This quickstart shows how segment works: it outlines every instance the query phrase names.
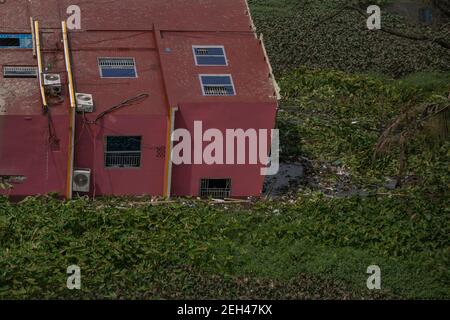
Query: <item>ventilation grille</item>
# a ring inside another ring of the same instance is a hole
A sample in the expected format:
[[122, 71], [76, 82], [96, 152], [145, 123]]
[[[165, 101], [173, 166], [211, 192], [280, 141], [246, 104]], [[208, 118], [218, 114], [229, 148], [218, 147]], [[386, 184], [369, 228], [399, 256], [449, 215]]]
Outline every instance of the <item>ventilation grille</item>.
[[5, 66], [3, 69], [3, 74], [4, 78], [37, 78], [38, 74], [37, 68], [35, 67], [12, 66], [11, 66]]
[[165, 158], [166, 152], [166, 147], [164, 146], [158, 146], [156, 149], [156, 156], [158, 159], [162, 159]]

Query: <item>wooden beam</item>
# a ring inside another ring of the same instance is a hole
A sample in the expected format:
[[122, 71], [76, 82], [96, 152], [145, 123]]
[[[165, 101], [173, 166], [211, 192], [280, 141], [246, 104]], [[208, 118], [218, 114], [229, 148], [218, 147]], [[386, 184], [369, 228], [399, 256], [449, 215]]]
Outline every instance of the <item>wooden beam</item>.
[[38, 66], [38, 78], [41, 97], [43, 107], [44, 111], [46, 111], [48, 106], [47, 103], [43, 79], [43, 66], [42, 61], [41, 46], [40, 35], [39, 26], [39, 22], [35, 20], [34, 24], [35, 36], [36, 47], [36, 51]]

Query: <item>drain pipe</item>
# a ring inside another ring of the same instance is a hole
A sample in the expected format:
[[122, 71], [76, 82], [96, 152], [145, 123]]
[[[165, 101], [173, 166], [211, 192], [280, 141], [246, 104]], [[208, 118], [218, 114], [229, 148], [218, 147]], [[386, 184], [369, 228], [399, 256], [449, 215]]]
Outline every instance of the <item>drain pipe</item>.
[[169, 115], [168, 142], [167, 140], [168, 149], [168, 155], [166, 156], [167, 160], [166, 165], [166, 184], [165, 182], [166, 187], [165, 194], [166, 198], [171, 198], [172, 182], [172, 171], [173, 165], [172, 161], [173, 159], [172, 155], [173, 147], [173, 142], [172, 138], [175, 128], [175, 122], [176, 112], [179, 110], [178, 107], [172, 107]]

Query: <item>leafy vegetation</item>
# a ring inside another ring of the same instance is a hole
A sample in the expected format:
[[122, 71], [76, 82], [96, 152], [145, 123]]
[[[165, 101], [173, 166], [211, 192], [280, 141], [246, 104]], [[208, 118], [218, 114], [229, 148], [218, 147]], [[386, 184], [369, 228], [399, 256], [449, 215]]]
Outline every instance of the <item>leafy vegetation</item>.
[[[333, 14], [354, 1], [344, 0], [250, 0], [252, 15], [260, 33], [264, 34], [266, 45], [277, 75], [282, 76], [293, 69], [301, 67], [340, 70], [350, 73], [379, 73], [395, 77], [399, 77], [418, 72], [448, 72], [450, 64], [450, 55], [446, 49], [426, 41], [411, 40], [380, 32], [369, 31], [366, 26], [366, 20], [356, 11], [345, 11], [335, 17], [331, 18]], [[448, 37], [448, 26], [440, 30], [425, 26], [418, 26], [409, 22], [403, 17], [383, 11], [382, 21], [383, 25], [410, 34]], [[385, 5], [387, 1], [377, 1], [381, 5]], [[375, 4], [376, 0], [369, 3]]]
[[[1, 198], [0, 245], [2, 254], [0, 258], [0, 298], [194, 298], [379, 298], [388, 297], [441, 298], [448, 297], [449, 293], [445, 286], [448, 260], [448, 208], [419, 198], [368, 198], [334, 199], [315, 194], [301, 197], [289, 203], [261, 202], [250, 208], [238, 207], [234, 208], [212, 207], [202, 202], [185, 200], [169, 206], [157, 207], [145, 203], [128, 205], [121, 198], [92, 202], [82, 199], [67, 203], [47, 197], [41, 198], [30, 198], [17, 205]], [[371, 264], [378, 264], [385, 270], [382, 292], [372, 294], [366, 288], [366, 267]], [[74, 263], [82, 268], [82, 291], [69, 291], [66, 287], [66, 268]]]
[[[431, 104], [439, 110], [450, 105], [446, 96], [448, 88], [443, 85], [449, 78], [449, 74], [435, 74], [433, 90], [419, 75], [397, 80], [377, 76], [350, 74], [339, 71], [308, 70], [303, 68], [295, 70], [280, 79], [280, 83], [283, 90], [284, 101], [278, 119], [282, 142], [282, 157], [287, 160], [302, 156], [321, 162], [335, 163], [349, 172], [356, 183], [367, 185], [381, 184], [389, 177], [396, 177], [399, 173], [399, 148], [394, 148], [377, 159], [374, 158], [374, 152], [381, 135], [399, 115], [405, 112], [423, 113], [426, 106]], [[430, 142], [430, 134], [426, 130], [418, 132], [416, 137], [407, 148], [409, 168], [402, 175], [421, 179], [414, 186], [425, 192], [446, 196], [448, 192], [449, 180], [448, 170], [443, 168], [449, 163], [449, 140]]]

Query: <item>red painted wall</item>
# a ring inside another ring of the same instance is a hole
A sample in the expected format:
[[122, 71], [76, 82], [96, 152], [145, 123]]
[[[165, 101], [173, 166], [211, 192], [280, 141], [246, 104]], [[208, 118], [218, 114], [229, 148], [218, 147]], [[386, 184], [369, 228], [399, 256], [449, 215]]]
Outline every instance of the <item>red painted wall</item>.
[[[40, 97], [37, 79], [3, 79], [3, 66], [21, 66], [36, 65], [36, 61], [33, 57], [31, 50], [15, 49], [0, 49], [0, 176], [23, 176], [27, 178], [21, 183], [14, 184], [14, 189], [0, 192], [2, 194], [8, 194], [21, 197], [31, 195], [53, 193], [64, 195], [67, 174], [68, 118], [67, 114], [68, 106], [67, 101], [50, 108], [50, 115], [44, 115]], [[57, 55], [50, 54], [45, 62], [51, 63], [55, 70], [64, 70], [64, 63]], [[50, 118], [55, 135], [54, 141], [60, 141], [56, 145], [50, 142], [49, 120]], [[43, 38], [54, 41], [58, 37], [52, 33], [44, 33]], [[0, 13], [3, 19], [3, 10]]]
[[[78, 142], [76, 148], [76, 168], [92, 168], [94, 178], [92, 182], [93, 187], [91, 194], [102, 195], [163, 195], [165, 159], [158, 157], [158, 147], [165, 147], [167, 118], [160, 116], [111, 115], [100, 122], [98, 126], [90, 126], [78, 134]], [[142, 145], [141, 168], [117, 169], [104, 167], [105, 140], [107, 136], [121, 136], [119, 135], [142, 136]], [[83, 128], [80, 119], [77, 128]]]
[[63, 134], [67, 131], [68, 119], [66, 116], [54, 116], [53, 118], [57, 135], [61, 139], [58, 147], [50, 145], [48, 131], [47, 127], [48, 123], [46, 118], [42, 116], [26, 116], [13, 115], [9, 116], [1, 116], [0, 119], [1, 150], [0, 155], [0, 175], [23, 176], [27, 179], [22, 183], [14, 184], [14, 189], [7, 191], [2, 191], [1, 194], [8, 194], [21, 197], [31, 195], [54, 193], [64, 194], [67, 170], [66, 162], [67, 156], [67, 135]]
[[[220, 129], [223, 133], [228, 129], [274, 129], [277, 106], [274, 88], [269, 78], [269, 68], [264, 56], [262, 45], [253, 33], [239, 33], [231, 35], [227, 33], [204, 34], [173, 32], [161, 32], [162, 38], [159, 43], [162, 60], [163, 71], [167, 82], [170, 104], [179, 107], [176, 117], [175, 127], [188, 129], [193, 136], [194, 121], [202, 121], [205, 131], [210, 128]], [[232, 179], [232, 197], [258, 196], [261, 194], [264, 178], [260, 173], [261, 165], [182, 165], [173, 167], [172, 193], [179, 196], [184, 195], [197, 196], [199, 192], [199, 185], [202, 178]], [[224, 97], [208, 97], [202, 96], [199, 74], [231, 74], [235, 88], [236, 96]], [[196, 66], [192, 49], [193, 45], [224, 45], [229, 66]]]
[[[223, 1], [211, 0], [186, 1], [182, 0], [139, 0], [108, 2], [87, 2], [79, 0], [37, 0], [32, 2], [24, 1], [8, 1], [0, 6], [0, 32], [9, 33], [29, 32], [29, 16], [37, 17], [41, 22], [44, 63], [49, 72], [62, 74], [64, 84], [64, 102], [50, 108], [57, 138], [61, 141], [58, 148], [48, 146], [48, 118], [42, 112], [37, 79], [4, 79], [0, 77], [0, 175], [26, 175], [26, 180], [8, 192], [12, 195], [31, 195], [52, 192], [65, 193], [67, 165], [69, 99], [67, 94], [64, 58], [62, 48], [60, 26], [69, 5], [78, 4], [82, 10], [82, 30], [70, 32], [75, 84], [77, 92], [93, 94], [97, 111], [85, 117], [91, 122], [101, 113], [120, 102], [145, 92], [150, 96], [138, 104], [126, 107], [107, 115], [97, 125], [86, 123], [81, 116], [77, 116], [75, 168], [89, 168], [93, 170], [92, 195], [162, 195], [164, 190], [165, 160], [156, 150], [167, 144], [168, 108], [178, 106], [176, 128], [192, 129], [194, 120], [202, 120], [206, 126], [222, 129], [237, 128], [271, 129], [274, 125], [277, 104], [261, 44], [254, 36], [244, 0]], [[173, 193], [177, 195], [197, 195], [199, 179], [210, 177], [228, 177], [233, 179], [233, 196], [260, 195], [263, 179], [259, 172], [260, 166], [205, 166], [175, 166], [173, 173]], [[105, 137], [109, 135], [138, 135], [143, 137], [142, 167], [138, 169], [105, 169], [104, 164]], [[100, 79], [98, 57], [135, 57], [138, 77], [135, 79]], [[198, 74], [232, 74], [237, 95], [233, 97], [203, 97]], [[195, 67], [192, 45], [224, 45], [229, 63], [227, 67]], [[0, 49], [0, 67], [7, 65], [37, 65], [30, 50]]]
[[[77, 126], [78, 130], [75, 162], [75, 166], [79, 168], [89, 168], [93, 169], [92, 194], [101, 195], [164, 195], [165, 159], [156, 157], [156, 148], [165, 147], [167, 138], [167, 104], [164, 97], [163, 83], [159, 65], [159, 61], [152, 32], [114, 32], [110, 33], [92, 32], [87, 35], [80, 33], [75, 33], [72, 38], [74, 75], [78, 92], [94, 94], [96, 109], [95, 113], [85, 115], [89, 121], [93, 121], [99, 113], [103, 112], [123, 101], [141, 94], [149, 94], [149, 98], [138, 104], [122, 108], [106, 116], [96, 125], [85, 125], [83, 130], [83, 120], [79, 117]], [[106, 169], [104, 164], [105, 140], [107, 136], [142, 136], [142, 149], [141, 168], [123, 169]], [[135, 57], [138, 78], [133, 79], [116, 79], [100, 78], [98, 63], [98, 57]]]
[[[202, 120], [203, 126], [203, 131], [213, 128], [221, 130], [224, 136], [227, 129], [242, 129], [245, 131], [248, 129], [266, 129], [270, 132], [274, 125], [276, 105], [272, 103], [218, 103], [214, 104], [206, 103], [198, 103], [194, 104], [183, 104], [177, 113], [176, 124], [176, 128], [185, 128], [191, 132], [192, 139], [194, 139], [194, 121]], [[260, 173], [261, 165], [192, 165], [174, 165], [173, 170], [173, 194], [178, 196], [185, 195], [197, 196], [199, 192], [200, 182], [201, 179], [232, 179], [232, 197], [258, 196], [261, 194], [264, 177]], [[224, 149], [224, 155], [226, 155], [225, 148]], [[204, 143], [203, 146], [209, 145]], [[235, 155], [237, 159], [237, 153]]]

